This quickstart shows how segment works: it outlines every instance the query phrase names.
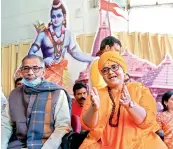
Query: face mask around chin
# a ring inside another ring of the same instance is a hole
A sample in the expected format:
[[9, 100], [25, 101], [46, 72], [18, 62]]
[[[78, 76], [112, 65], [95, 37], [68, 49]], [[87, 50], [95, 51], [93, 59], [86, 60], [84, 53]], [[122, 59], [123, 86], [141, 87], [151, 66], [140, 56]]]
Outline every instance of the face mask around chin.
[[42, 79], [40, 78], [38, 78], [32, 81], [28, 81], [23, 78], [22, 81], [23, 84], [30, 87], [34, 87], [41, 83]]

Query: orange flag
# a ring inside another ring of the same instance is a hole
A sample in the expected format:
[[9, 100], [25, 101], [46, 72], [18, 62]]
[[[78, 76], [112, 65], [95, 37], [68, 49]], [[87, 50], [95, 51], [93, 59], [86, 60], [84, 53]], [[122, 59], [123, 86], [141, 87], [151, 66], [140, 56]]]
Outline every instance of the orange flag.
[[117, 16], [119, 16], [125, 19], [126, 20], [127, 20], [124, 16], [118, 13], [115, 8], [117, 8], [121, 9], [121, 8], [118, 4], [110, 2], [104, 0], [100, 0], [100, 9], [103, 10], [108, 11], [113, 13]]

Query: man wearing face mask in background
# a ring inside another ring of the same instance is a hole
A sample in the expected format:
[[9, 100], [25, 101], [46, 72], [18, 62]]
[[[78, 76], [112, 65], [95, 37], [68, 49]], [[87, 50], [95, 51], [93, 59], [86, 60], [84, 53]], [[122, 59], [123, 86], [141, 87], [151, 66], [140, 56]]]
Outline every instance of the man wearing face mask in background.
[[10, 93], [9, 100], [9, 105], [5, 109], [2, 114], [1, 125], [1, 149], [20, 149], [18, 148], [38, 149], [59, 148], [62, 141], [61, 141], [63, 136], [71, 130], [70, 121], [70, 113], [69, 109], [70, 103], [70, 98], [66, 91], [62, 88], [53, 83], [43, 80], [44, 70], [45, 67], [43, 59], [41, 57], [34, 55], [27, 55], [22, 61], [21, 71], [23, 76], [22, 82], [24, 85], [15, 89]]

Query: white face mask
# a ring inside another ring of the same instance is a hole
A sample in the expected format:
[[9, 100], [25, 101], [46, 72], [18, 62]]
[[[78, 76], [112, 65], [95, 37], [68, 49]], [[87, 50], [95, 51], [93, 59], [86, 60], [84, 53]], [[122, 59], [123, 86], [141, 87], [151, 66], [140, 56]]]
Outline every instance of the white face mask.
[[41, 83], [42, 79], [40, 78], [38, 78], [32, 81], [28, 81], [23, 78], [22, 81], [23, 84], [30, 87], [34, 87]]

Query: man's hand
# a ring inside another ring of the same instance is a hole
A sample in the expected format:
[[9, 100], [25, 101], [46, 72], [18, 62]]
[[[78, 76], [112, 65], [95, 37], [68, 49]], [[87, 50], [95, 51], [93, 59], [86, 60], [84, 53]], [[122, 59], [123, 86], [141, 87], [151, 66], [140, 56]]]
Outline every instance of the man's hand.
[[96, 112], [99, 108], [100, 106], [100, 99], [96, 88], [94, 86], [93, 88], [90, 92], [91, 98], [91, 102], [92, 106]]

